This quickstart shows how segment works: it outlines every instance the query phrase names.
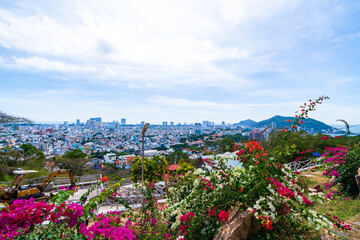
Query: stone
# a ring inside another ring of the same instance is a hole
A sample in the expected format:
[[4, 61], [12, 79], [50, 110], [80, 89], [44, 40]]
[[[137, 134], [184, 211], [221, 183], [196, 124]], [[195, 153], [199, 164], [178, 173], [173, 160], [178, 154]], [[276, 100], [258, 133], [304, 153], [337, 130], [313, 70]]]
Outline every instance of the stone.
[[230, 211], [228, 221], [223, 224], [220, 231], [214, 236], [213, 240], [244, 240], [250, 238], [248, 237], [257, 233], [261, 230], [261, 224], [256, 218], [253, 213], [253, 209], [249, 208], [245, 211], [241, 211], [236, 207]]
[[360, 222], [354, 222], [354, 224], [358, 225], [359, 226], [360, 226]]
[[324, 234], [321, 236], [321, 240], [334, 240], [334, 238], [330, 235]]
[[332, 232], [336, 235], [345, 239], [349, 238], [348, 237], [346, 233], [339, 231], [335, 230]]

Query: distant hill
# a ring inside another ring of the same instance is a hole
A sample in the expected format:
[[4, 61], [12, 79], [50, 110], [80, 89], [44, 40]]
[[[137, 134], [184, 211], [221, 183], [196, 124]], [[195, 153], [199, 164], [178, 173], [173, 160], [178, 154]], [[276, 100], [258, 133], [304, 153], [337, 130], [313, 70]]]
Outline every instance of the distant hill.
[[[258, 122], [253, 125], [253, 127], [261, 128], [266, 127], [270, 125], [274, 122], [278, 128], [283, 128], [286, 126], [290, 126], [292, 123], [295, 119], [295, 117], [286, 117], [277, 115], [271, 118]], [[334, 128], [324, 123], [317, 120], [310, 118], [306, 118], [308, 119], [302, 120], [305, 122], [299, 126], [304, 129], [309, 130], [312, 128], [315, 132], [320, 132], [323, 130], [330, 130], [330, 131]], [[292, 122], [288, 122], [286, 121], [290, 119]]]
[[253, 120], [249, 119], [241, 121], [236, 125], [239, 125], [249, 127], [253, 127], [257, 122]]

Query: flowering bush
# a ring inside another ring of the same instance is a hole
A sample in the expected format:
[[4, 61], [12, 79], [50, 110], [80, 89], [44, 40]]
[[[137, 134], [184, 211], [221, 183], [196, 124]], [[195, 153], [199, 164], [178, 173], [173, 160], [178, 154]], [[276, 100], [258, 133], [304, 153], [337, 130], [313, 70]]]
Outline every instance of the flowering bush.
[[[83, 215], [84, 211], [83, 207], [77, 204], [67, 204], [63, 203], [60, 205], [50, 204], [43, 202], [35, 202], [33, 198], [26, 200], [17, 200], [10, 206], [3, 209], [0, 218], [0, 239], [12, 239], [16, 237], [21, 238], [21, 235], [26, 234], [28, 238], [32, 235], [48, 235], [50, 231], [54, 237], [62, 238], [66, 235], [67, 237], [68, 230], [79, 224], [79, 218]], [[46, 221], [51, 221], [48, 227], [40, 227], [40, 225]], [[74, 235], [73, 231], [70, 235]], [[39, 226], [36, 229], [35, 226]]]
[[[342, 194], [350, 197], [354, 197], [359, 195], [359, 191], [358, 187], [354, 178], [357, 175], [358, 169], [360, 166], [360, 145], [355, 145], [351, 148], [343, 146], [332, 148], [326, 148], [323, 157], [325, 158], [323, 162], [324, 164], [325, 172], [322, 174], [328, 176], [329, 180], [326, 184], [326, 190], [330, 192], [327, 194], [327, 198], [331, 198], [335, 193]], [[339, 191], [336, 191], [331, 188], [334, 186], [339, 186]]]
[[173, 216], [172, 230], [179, 235], [183, 235], [185, 239], [211, 239], [221, 226], [221, 223], [228, 220], [229, 210], [233, 207], [253, 207], [255, 215], [263, 225], [266, 233], [277, 237], [285, 233], [296, 234], [300, 231], [319, 230], [323, 228], [332, 228], [333, 224], [330, 218], [325, 215], [318, 214], [309, 207], [315, 202], [322, 202], [324, 198], [323, 194], [318, 192], [314, 189], [307, 188], [302, 178], [287, 167], [278, 163], [266, 153], [259, 143], [250, 141], [236, 147], [236, 154], [243, 167], [227, 167], [225, 159], [206, 160], [211, 169], [207, 171], [197, 169], [192, 175], [187, 175], [180, 179], [181, 183], [176, 186], [169, 188], [169, 209]]

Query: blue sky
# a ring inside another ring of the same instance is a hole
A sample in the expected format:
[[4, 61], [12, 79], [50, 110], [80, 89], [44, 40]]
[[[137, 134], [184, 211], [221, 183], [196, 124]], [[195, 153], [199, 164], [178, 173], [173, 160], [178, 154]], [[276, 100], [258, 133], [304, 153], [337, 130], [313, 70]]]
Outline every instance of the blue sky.
[[347, 120], [351, 124], [360, 124], [360, 2], [328, 0], [306, 1], [295, 0], [209, 1], [97, 1], [93, 0], [83, 1], [62, 0], [56, 1], [15, 1], [5, 0], [0, 2], [0, 110], [10, 114], [28, 117], [35, 121], [50, 122], [73, 121], [78, 118], [84, 121], [90, 117], [101, 116], [105, 122], [127, 118], [129, 123], [173, 121], [177, 123], [209, 121], [234, 123], [249, 118], [259, 121], [277, 115], [292, 116], [303, 102], [325, 94], [331, 97], [310, 116], [333, 125], [339, 118]]

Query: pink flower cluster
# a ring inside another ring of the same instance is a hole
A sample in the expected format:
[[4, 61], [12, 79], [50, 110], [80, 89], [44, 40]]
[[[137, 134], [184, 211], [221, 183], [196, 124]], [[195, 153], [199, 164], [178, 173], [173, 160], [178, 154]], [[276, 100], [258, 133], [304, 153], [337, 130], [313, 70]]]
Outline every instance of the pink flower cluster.
[[43, 223], [43, 222], [48, 220], [55, 223], [64, 223], [71, 228], [77, 224], [78, 224], [78, 219], [82, 216], [84, 212], [84, 208], [77, 204], [72, 204], [68, 205], [64, 204], [57, 206], [53, 204], [49, 204], [44, 202], [36, 202], [32, 197], [28, 200], [15, 200], [12, 205], [3, 209], [0, 216], [0, 238], [11, 239], [21, 234], [21, 232], [28, 233], [31, 226]]
[[330, 218], [333, 223], [333, 225], [341, 228], [345, 230], [349, 230], [353, 229], [351, 227], [351, 225], [347, 225], [343, 222], [336, 216], [332, 216], [329, 214], [326, 216], [330, 217]]
[[94, 224], [89, 227], [88, 227], [84, 224], [80, 224], [80, 231], [83, 235], [88, 237], [89, 240], [93, 239], [97, 236], [101, 236], [106, 239], [119, 240], [131, 240], [135, 239], [135, 236], [130, 228], [133, 225], [131, 221], [126, 222], [124, 227], [120, 226], [116, 227], [115, 225], [114, 227], [114, 222], [120, 222], [120, 217], [119, 219], [112, 217], [103, 217], [101, 214], [100, 217]]
[[293, 199], [295, 197], [295, 193], [293, 191], [286, 187], [276, 179], [274, 179], [270, 177], [267, 179], [274, 184], [277, 188], [277, 190], [282, 196], [287, 197], [291, 199]]
[[[346, 161], [347, 157], [348, 149], [344, 147], [339, 147], [331, 148], [333, 147], [329, 147], [325, 148], [325, 153], [321, 156], [323, 156], [327, 159], [324, 160], [324, 164], [328, 165], [326, 171], [322, 174], [330, 177], [334, 176], [337, 177], [335, 178], [340, 177], [340, 173], [338, 171], [341, 165]], [[335, 181], [329, 181], [326, 185], [326, 190], [331, 192], [327, 194], [326, 198], [331, 198], [331, 196], [336, 192], [334, 191], [330, 191], [330, 188], [335, 185]]]
[[60, 189], [63, 190], [67, 191], [74, 190], [76, 193], [78, 189], [77, 190], [76, 186], [74, 186], [70, 189], [69, 187], [61, 186]]
[[76, 203], [68, 205], [68, 204], [63, 203], [59, 206], [55, 206], [55, 210], [50, 212], [49, 220], [55, 223], [66, 223], [69, 228], [71, 228], [78, 224], [78, 220], [84, 213], [84, 208], [80, 205]]
[[1, 212], [0, 219], [0, 240], [3, 236], [3, 239], [11, 239], [21, 234], [21, 230], [25, 230], [25, 234], [32, 225], [40, 224], [46, 220], [47, 216], [48, 215], [44, 215], [44, 212], [48, 214], [55, 206], [44, 202], [37, 202], [35, 203], [33, 197], [29, 200], [15, 200], [11, 206], [7, 207]]
[[215, 188], [212, 183], [212, 182], [208, 180], [205, 178], [201, 178], [201, 179], [200, 181], [203, 187], [203, 190], [207, 190], [209, 188], [213, 190], [214, 188], [215, 190]]
[[194, 216], [195, 218], [195, 214], [192, 212], [190, 212], [180, 217], [180, 221], [183, 223], [189, 223]]
[[[180, 217], [180, 220], [182, 224], [180, 227], [180, 231], [183, 232], [184, 235], [187, 235], [191, 232], [188, 229], [188, 227], [191, 227], [191, 224], [189, 224], [192, 218], [196, 216], [195, 215], [193, 212], [190, 212]], [[187, 225], [188, 224], [190, 225]]]
[[[290, 199], [293, 199], [295, 196], [295, 192], [290, 189], [289, 188], [285, 186], [280, 182], [276, 179], [270, 177], [267, 179], [277, 187], [277, 190], [282, 196], [287, 197]], [[305, 197], [300, 193], [299, 195], [300, 195], [306, 204], [311, 205], [314, 203], [310, 201], [310, 200]], [[295, 183], [294, 180], [293, 183]]]

